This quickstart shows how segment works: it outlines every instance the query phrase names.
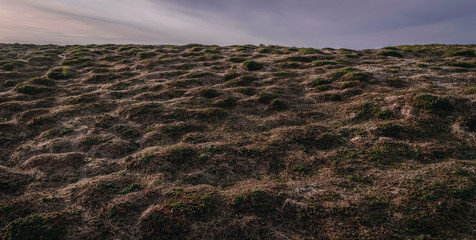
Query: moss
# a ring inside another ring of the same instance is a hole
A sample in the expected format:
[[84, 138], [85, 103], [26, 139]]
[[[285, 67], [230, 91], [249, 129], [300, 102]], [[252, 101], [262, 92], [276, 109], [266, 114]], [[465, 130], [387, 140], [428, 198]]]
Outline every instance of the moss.
[[247, 70], [250, 71], [254, 71], [261, 70], [263, 68], [263, 64], [260, 63], [255, 61], [248, 60], [244, 62], [243, 62], [242, 66]]

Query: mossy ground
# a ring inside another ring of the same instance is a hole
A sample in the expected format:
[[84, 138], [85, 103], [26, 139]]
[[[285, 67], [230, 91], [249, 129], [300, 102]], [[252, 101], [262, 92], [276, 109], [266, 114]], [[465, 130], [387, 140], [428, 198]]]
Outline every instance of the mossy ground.
[[0, 236], [6, 239], [403, 239], [474, 239], [476, 226], [476, 90], [475, 45], [428, 45], [391, 47], [377, 50], [321, 49], [247, 45], [222, 47], [193, 44], [178, 46], [123, 45], [47, 46], [12, 44], [0, 44]]

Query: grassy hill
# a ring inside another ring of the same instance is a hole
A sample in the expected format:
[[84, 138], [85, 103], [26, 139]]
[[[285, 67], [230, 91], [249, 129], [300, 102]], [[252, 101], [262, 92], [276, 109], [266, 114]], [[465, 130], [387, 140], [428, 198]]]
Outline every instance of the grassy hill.
[[223, 47], [192, 44], [183, 46], [113, 45], [73, 46], [0, 44], [0, 235], [5, 239], [476, 239], [476, 45], [432, 45], [391, 47], [377, 50], [319, 49], [245, 45]]

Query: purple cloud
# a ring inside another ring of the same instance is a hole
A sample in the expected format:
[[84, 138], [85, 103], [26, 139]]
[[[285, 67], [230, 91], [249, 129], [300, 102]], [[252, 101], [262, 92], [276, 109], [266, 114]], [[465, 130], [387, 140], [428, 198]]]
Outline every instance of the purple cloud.
[[227, 45], [232, 44], [272, 44], [313, 47], [377, 48], [390, 45], [403, 44], [448, 43], [476, 43], [476, 31], [471, 31], [476, 20], [476, 2], [469, 0], [450, 1], [446, 0], [403, 0], [399, 1], [381, 0], [269, 0], [265, 1], [249, 0], [138, 0], [134, 1], [118, 0], [85, 0], [81, 1], [65, 0], [42, 1], [38, 0], [0, 0], [0, 42], [20, 42], [65, 44], [78, 43], [115, 43], [176, 44], [195, 43]]

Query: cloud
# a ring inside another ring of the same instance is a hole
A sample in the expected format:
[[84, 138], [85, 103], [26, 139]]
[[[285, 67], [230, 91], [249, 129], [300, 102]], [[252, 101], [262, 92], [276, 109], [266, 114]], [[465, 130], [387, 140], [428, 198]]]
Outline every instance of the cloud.
[[7, 42], [58, 43], [135, 43], [158, 44], [164, 43], [183, 44], [192, 42], [224, 45], [253, 43], [322, 47], [374, 48], [397, 44], [446, 43], [471, 43], [476, 41], [476, 32], [470, 30], [476, 17], [476, 3], [471, 0], [450, 1], [446, 0], [402, 0], [398, 1], [382, 0], [192, 0], [84, 0], [80, 1], [66, 0], [0, 0], [0, 41]]

